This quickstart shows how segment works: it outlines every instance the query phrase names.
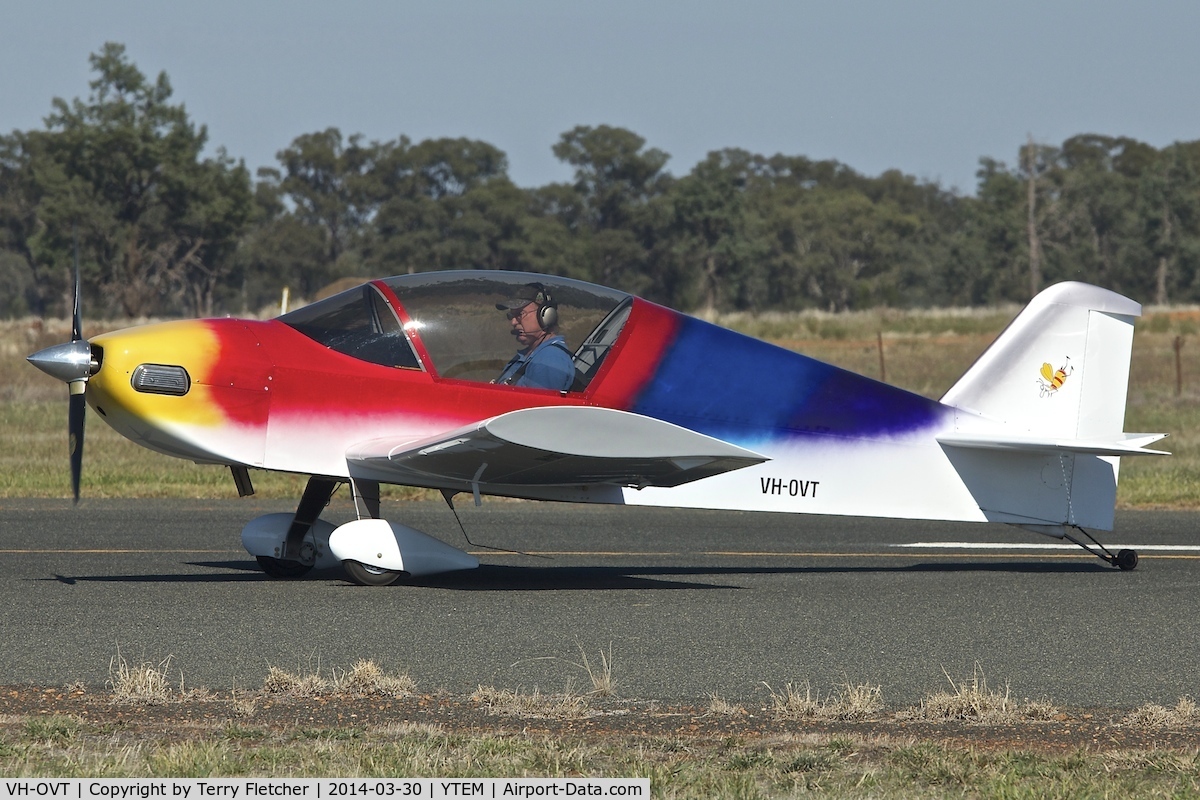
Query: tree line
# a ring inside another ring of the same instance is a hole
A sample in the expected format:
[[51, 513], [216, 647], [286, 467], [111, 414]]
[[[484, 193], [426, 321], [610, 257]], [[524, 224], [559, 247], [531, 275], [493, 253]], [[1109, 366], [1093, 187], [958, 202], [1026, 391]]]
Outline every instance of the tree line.
[[680, 178], [666, 171], [669, 156], [630, 130], [603, 125], [577, 127], [562, 134], [552, 153], [574, 170], [574, 181], [524, 189], [510, 181], [505, 154], [487, 142], [463, 138], [372, 141], [331, 128], [299, 136], [277, 154], [278, 165], [253, 175], [222, 149], [206, 157], [207, 134], [174, 99], [165, 72], [151, 80], [130, 61], [122, 44], [109, 43], [89, 58], [94, 75], [87, 99], [54, 100], [43, 128], [0, 136], [0, 316], [64, 314], [70, 306], [72, 264], [77, 251], [87, 300], [94, 315], [243, 314], [277, 302], [282, 288], [307, 298], [337, 279], [459, 268], [529, 270], [595, 281], [683, 309], [745, 310], [976, 305], [1025, 300], [1045, 285], [1067, 279], [1093, 282], [1150, 303], [1200, 302], [1200, 140], [1157, 148], [1129, 138], [1084, 134], [1054, 146], [1030, 141], [1018, 146], [1014, 164], [981, 158], [976, 194], [968, 197], [894, 170], [868, 177], [836, 161], [729, 149], [713, 152]]

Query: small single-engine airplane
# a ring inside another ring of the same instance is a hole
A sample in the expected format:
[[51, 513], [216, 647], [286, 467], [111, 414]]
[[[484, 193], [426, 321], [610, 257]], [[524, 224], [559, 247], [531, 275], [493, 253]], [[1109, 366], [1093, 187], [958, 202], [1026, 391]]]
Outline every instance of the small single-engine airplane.
[[[379, 488], [382, 483], [441, 489], [449, 503], [456, 492], [561, 501], [1008, 523], [1072, 541], [1121, 570], [1137, 566], [1134, 550], [1113, 554], [1085, 530], [1112, 530], [1120, 456], [1159, 453], [1144, 447], [1166, 435], [1122, 433], [1136, 303], [1110, 291], [1080, 283], [1060, 283], [1041, 292], [938, 402], [716, 326], [619, 291], [559, 277], [499, 271], [451, 271], [378, 279], [270, 320], [214, 319], [153, 324], [82, 339], [77, 289], [71, 342], [29, 356], [33, 364], [70, 385], [71, 472], [75, 497], [79, 495], [85, 402], [118, 432], [149, 449], [201, 463], [229, 466], [240, 495], [251, 494], [250, 468], [310, 475], [296, 513], [264, 515], [246, 524], [241, 540], [269, 576], [286, 579], [338, 564], [360, 585], [387, 585], [399, 577], [476, 567], [477, 558], [414, 529], [380, 518]], [[572, 374], [563, 388], [548, 389], [500, 379], [514, 352], [512, 319], [533, 312], [542, 331], [557, 335]], [[359, 518], [336, 527], [318, 517], [338, 486], [350, 484]]]

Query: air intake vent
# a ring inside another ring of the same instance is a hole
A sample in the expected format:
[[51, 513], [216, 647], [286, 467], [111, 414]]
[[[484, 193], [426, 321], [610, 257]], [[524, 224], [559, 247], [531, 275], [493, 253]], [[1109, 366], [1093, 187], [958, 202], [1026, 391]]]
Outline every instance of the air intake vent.
[[190, 377], [184, 367], [152, 364], [142, 364], [135, 369], [132, 376], [132, 387], [139, 392], [179, 396], [186, 395], [190, 388]]

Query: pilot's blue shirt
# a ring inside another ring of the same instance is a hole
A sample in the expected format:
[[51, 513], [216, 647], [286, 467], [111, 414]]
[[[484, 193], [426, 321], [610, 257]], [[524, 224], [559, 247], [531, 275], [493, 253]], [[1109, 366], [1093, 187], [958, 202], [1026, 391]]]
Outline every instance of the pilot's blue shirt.
[[567, 347], [563, 336], [555, 335], [542, 342], [530, 353], [518, 352], [507, 364], [496, 382], [518, 386], [559, 390], [569, 390], [574, 381], [575, 375], [573, 356]]

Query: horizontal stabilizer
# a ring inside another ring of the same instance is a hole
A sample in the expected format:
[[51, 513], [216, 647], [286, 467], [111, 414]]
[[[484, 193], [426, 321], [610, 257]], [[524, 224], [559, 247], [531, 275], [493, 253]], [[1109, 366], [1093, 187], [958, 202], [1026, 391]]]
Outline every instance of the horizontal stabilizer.
[[598, 407], [537, 407], [515, 411], [424, 440], [375, 439], [355, 445], [346, 453], [352, 475], [386, 482], [447, 487], [493, 485], [518, 486], [576, 486], [586, 484], [607, 484], [636, 487], [657, 486], [670, 487], [766, 461], [767, 457], [724, 441], [642, 415]]
[[1064, 452], [1108, 456], [1153, 455], [1170, 455], [1167, 451], [1144, 449], [1147, 445], [1165, 438], [1168, 434], [1123, 433], [1116, 438], [1096, 439], [1072, 439], [1035, 436], [954, 433], [937, 437], [938, 442], [943, 445], [967, 448], [1032, 452]]

